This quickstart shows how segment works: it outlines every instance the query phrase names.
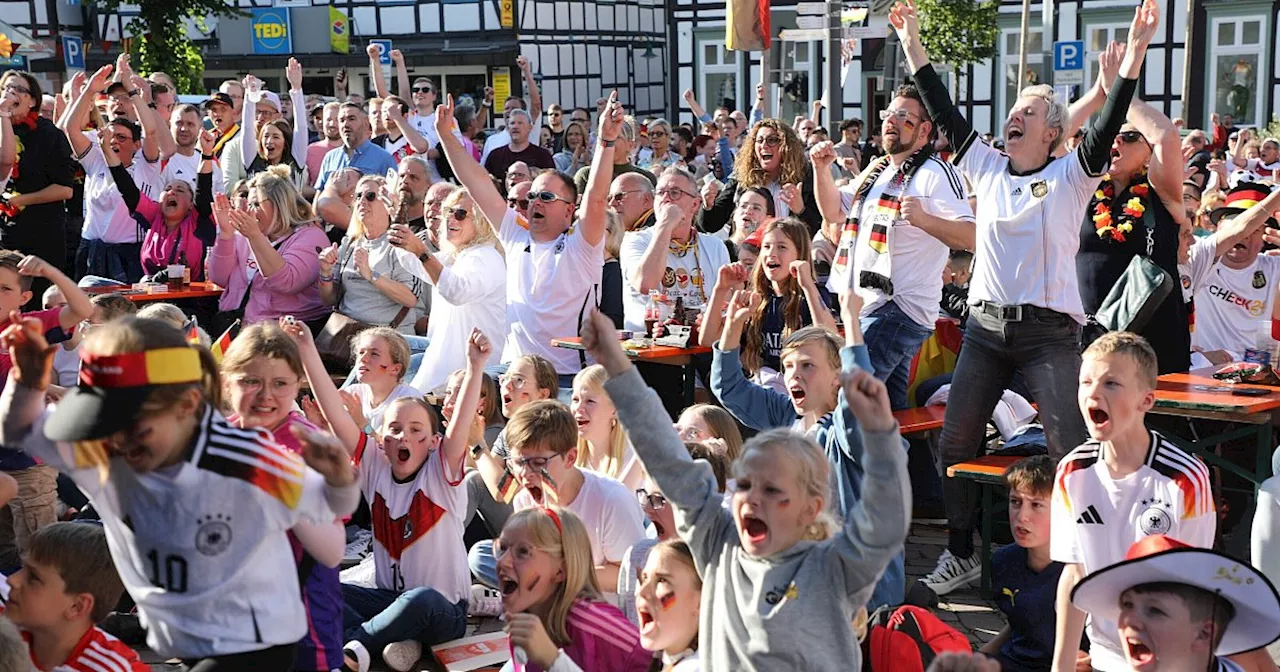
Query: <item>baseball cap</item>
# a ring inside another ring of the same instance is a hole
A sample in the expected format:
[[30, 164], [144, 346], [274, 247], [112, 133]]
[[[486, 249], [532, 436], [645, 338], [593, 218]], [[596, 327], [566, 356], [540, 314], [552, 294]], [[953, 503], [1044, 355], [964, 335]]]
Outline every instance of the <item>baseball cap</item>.
[[105, 91], [105, 95], [112, 96], [118, 93], [128, 93], [128, 89], [124, 83], [119, 81], [110, 83]]
[[234, 101], [229, 94], [221, 92], [217, 92], [210, 95], [210, 97], [202, 103], [202, 108], [207, 109], [215, 103], [224, 104], [234, 109]]
[[282, 109], [281, 99], [276, 93], [264, 90], [259, 92], [259, 99], [251, 102], [257, 102], [265, 101], [274, 106], [277, 111], [281, 111]]
[[82, 352], [79, 384], [67, 392], [44, 425], [45, 436], [50, 440], [73, 442], [105, 438], [131, 427], [154, 388], [160, 385], [202, 382], [204, 374], [198, 349], [190, 347], [172, 347], [111, 355], [99, 355]]

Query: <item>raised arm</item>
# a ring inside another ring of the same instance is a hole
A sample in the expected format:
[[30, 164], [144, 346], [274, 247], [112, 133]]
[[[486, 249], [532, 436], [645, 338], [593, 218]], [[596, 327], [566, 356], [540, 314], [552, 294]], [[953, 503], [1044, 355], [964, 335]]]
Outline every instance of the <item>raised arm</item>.
[[[1116, 42], [1111, 42], [1099, 56], [1099, 74], [1093, 86], [1068, 107], [1068, 123], [1064, 133], [1064, 138], [1073, 137], [1079, 129], [1085, 125], [1090, 117], [1101, 109], [1105, 101], [1108, 87], [1115, 79], [1124, 50], [1124, 46]], [[1066, 152], [1065, 142], [1059, 145], [1057, 156], [1062, 156]]]
[[485, 365], [492, 352], [492, 345], [487, 336], [477, 328], [473, 328], [467, 342], [467, 363], [459, 395], [453, 416], [457, 421], [449, 423], [442, 446], [445, 464], [456, 469], [452, 473], [461, 474], [469, 444], [470, 432], [472, 424], [469, 419], [474, 418], [478, 412]]
[[8, 182], [13, 168], [17, 161], [16, 141], [11, 120], [13, 111], [18, 103], [16, 96], [12, 91], [6, 90], [3, 94], [3, 99], [0, 103], [0, 175], [4, 184], [0, 184], [0, 189]]
[[382, 44], [372, 43], [366, 46], [366, 51], [369, 61], [370, 78], [373, 84], [377, 96], [381, 98], [385, 98], [390, 95], [381, 67], [380, 60]]
[[706, 113], [705, 109], [699, 104], [692, 89], [686, 89], [683, 94], [684, 99], [695, 119], [700, 122], [707, 122], [712, 120], [712, 117]]
[[289, 317], [284, 317], [279, 319], [281, 328], [297, 342], [300, 356], [313, 394], [330, 426], [331, 431], [337, 436], [349, 453], [354, 454], [363, 433], [347, 411], [343, 398], [329, 376], [321, 359], [310, 331], [305, 324]]
[[607, 193], [612, 179], [612, 169], [616, 141], [625, 118], [625, 113], [617, 100], [617, 91], [613, 90], [604, 111], [600, 116], [599, 137], [599, 146], [594, 156], [585, 194], [582, 197], [582, 214], [580, 219], [584, 240], [593, 247], [599, 244], [606, 234]]
[[391, 51], [391, 59], [396, 71], [397, 83], [397, 90], [398, 95], [408, 101], [412, 101], [411, 92], [411, 84], [403, 54], [398, 48]]
[[90, 148], [92, 143], [83, 130], [85, 121], [92, 110], [96, 96], [106, 90], [114, 67], [109, 64], [101, 67], [89, 78], [88, 85], [81, 94], [77, 96], [70, 110], [60, 121], [59, 127], [67, 136], [75, 157], [82, 157]]
[[[1142, 6], [1137, 8], [1129, 30], [1127, 46], [1116, 79], [1109, 89], [1101, 116], [1087, 131], [1078, 150], [1084, 165], [1090, 174], [1101, 175], [1110, 163], [1110, 151], [1116, 135], [1123, 124], [1137, 88], [1137, 81], [1148, 46], [1156, 31], [1159, 21], [1159, 11], [1156, 0], [1145, 0]], [[1180, 183], [1176, 192], [1181, 193]]]
[[490, 222], [501, 223], [506, 216], [507, 208], [505, 199], [494, 185], [487, 170], [476, 161], [452, 132], [453, 127], [456, 122], [454, 116], [454, 102], [451, 94], [446, 94], [445, 103], [437, 107], [435, 123], [440, 142], [439, 146], [444, 152], [458, 180], [466, 187], [478, 206]]
[[242, 110], [241, 131], [237, 139], [241, 145], [241, 156], [243, 166], [246, 172], [258, 154], [257, 140], [259, 130], [256, 125], [256, 104], [262, 97], [261, 80], [250, 74], [245, 77], [242, 83], [244, 90], [244, 97], [242, 103]]
[[1182, 213], [1181, 197], [1184, 172], [1180, 136], [1170, 119], [1165, 115], [1145, 102], [1135, 98], [1130, 105], [1127, 118], [1152, 146], [1152, 153], [1149, 165], [1150, 182], [1170, 213]]
[[974, 135], [970, 123], [953, 104], [944, 83], [931, 66], [930, 61], [919, 34], [919, 20], [913, 0], [904, 0], [890, 10], [889, 20], [898, 36], [917, 85], [934, 126], [946, 137], [951, 147], [958, 152], [963, 152]]
[[290, 86], [289, 95], [294, 111], [292, 149], [292, 156], [300, 169], [306, 165], [309, 138], [306, 119], [305, 97], [303, 87], [302, 65], [297, 59], [290, 57], [286, 69], [286, 77]]
[[812, 265], [809, 259], [800, 259], [792, 262], [789, 270], [791, 275], [800, 283], [812, 320], [813, 326], [818, 326], [834, 333], [840, 333], [835, 319], [822, 297], [821, 292], [816, 283], [813, 273]]
[[418, 131], [415, 125], [407, 122], [402, 111], [398, 106], [392, 107], [391, 120], [406, 139], [408, 144], [416, 154], [427, 155], [430, 149], [429, 141]]
[[543, 114], [543, 106], [538, 85], [533, 75], [530, 63], [526, 57], [522, 55], [517, 58], [517, 64], [522, 72], [524, 81], [526, 86], [529, 90], [529, 100], [530, 106], [529, 111], [531, 120], [537, 121]]
[[810, 158], [813, 165], [814, 179], [814, 195], [818, 210], [822, 218], [822, 232], [825, 238], [833, 243], [838, 243], [841, 228], [845, 220], [845, 214], [839, 189], [836, 185], [830, 167], [837, 159], [833, 142], [825, 141], [814, 146], [810, 153]]

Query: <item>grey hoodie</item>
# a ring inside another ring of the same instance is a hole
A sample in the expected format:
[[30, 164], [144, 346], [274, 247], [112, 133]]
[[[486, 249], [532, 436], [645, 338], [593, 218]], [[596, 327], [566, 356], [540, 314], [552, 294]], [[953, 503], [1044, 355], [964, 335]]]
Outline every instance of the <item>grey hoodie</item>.
[[693, 461], [676, 433], [659, 399], [633, 368], [605, 385], [645, 467], [674, 508], [678, 534], [691, 547], [703, 585], [698, 651], [705, 669], [715, 672], [840, 671], [861, 669], [861, 653], [851, 625], [855, 611], [865, 603], [887, 562], [902, 549], [910, 519], [910, 488], [900, 433], [862, 434], [864, 475], [862, 496], [835, 537], [822, 542], [803, 541], [772, 557], [754, 557], [742, 549], [732, 513], [725, 509], [710, 465]]

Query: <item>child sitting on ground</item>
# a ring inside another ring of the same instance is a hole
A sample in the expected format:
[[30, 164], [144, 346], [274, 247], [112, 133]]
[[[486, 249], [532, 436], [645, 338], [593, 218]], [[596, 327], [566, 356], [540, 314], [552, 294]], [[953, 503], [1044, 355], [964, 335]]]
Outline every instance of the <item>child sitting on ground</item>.
[[35, 669], [74, 672], [124, 671], [147, 672], [150, 668], [126, 645], [94, 625], [106, 617], [121, 598], [124, 589], [111, 558], [103, 528], [93, 524], [60, 522], [41, 529], [32, 536], [20, 570], [9, 579], [11, 593], [5, 614], [20, 629], [29, 649], [31, 664]]
[[[831, 496], [830, 464], [814, 440], [789, 430], [771, 430], [751, 438], [733, 469], [736, 482], [732, 503], [727, 511], [709, 466], [695, 463], [666, 419], [666, 411], [655, 393], [645, 385], [621, 348], [609, 318], [593, 312], [582, 331], [583, 346], [612, 376], [606, 387], [624, 424], [634, 429], [637, 454], [677, 511], [677, 531], [693, 552], [704, 581], [698, 651], [710, 670], [816, 670], [861, 669], [861, 653], [851, 624], [890, 559], [901, 553], [910, 519], [910, 494], [905, 453], [884, 385], [865, 369], [849, 373], [843, 384], [850, 422], [840, 421], [846, 432], [860, 432], [861, 463], [866, 475], [860, 497], [847, 513], [843, 528], [834, 534], [825, 507]], [[822, 636], [799, 638], [796, 633], [815, 633], [814, 624], [822, 624]]]
[[403, 336], [389, 327], [371, 327], [360, 332], [350, 343], [354, 360], [353, 373], [358, 382], [345, 386], [343, 390], [355, 398], [366, 421], [362, 430], [366, 433], [372, 433], [382, 428], [384, 414], [392, 402], [401, 397], [422, 397], [419, 391], [403, 382], [409, 365], [410, 349]]
[[[1063, 564], [1050, 561], [1050, 503], [1053, 487], [1054, 463], [1047, 455], [1038, 455], [1019, 460], [1006, 470], [1004, 480], [1009, 493], [1009, 522], [1015, 542], [996, 551], [992, 557], [992, 575], [995, 579], [996, 602], [1009, 623], [991, 640], [981, 648], [981, 652], [998, 660], [1004, 672], [1049, 672], [1052, 663], [1055, 620], [1054, 599]], [[1078, 657], [1087, 664], [1087, 655], [1082, 652]]]
[[[1130, 545], [1150, 535], [1166, 535], [1197, 547], [1212, 548], [1217, 523], [1209, 473], [1203, 463], [1145, 426], [1145, 414], [1154, 406], [1158, 359], [1149, 344], [1140, 336], [1126, 332], [1110, 332], [1093, 342], [1082, 355], [1078, 399], [1091, 439], [1065, 456], [1057, 467], [1051, 504], [1051, 559], [1065, 564], [1056, 593], [1055, 670], [1074, 670], [1086, 615], [1071, 605], [1071, 592], [1083, 577], [1123, 559]], [[1124, 670], [1126, 645], [1117, 636], [1115, 623], [1096, 613], [1088, 625], [1092, 665], [1099, 670]]]

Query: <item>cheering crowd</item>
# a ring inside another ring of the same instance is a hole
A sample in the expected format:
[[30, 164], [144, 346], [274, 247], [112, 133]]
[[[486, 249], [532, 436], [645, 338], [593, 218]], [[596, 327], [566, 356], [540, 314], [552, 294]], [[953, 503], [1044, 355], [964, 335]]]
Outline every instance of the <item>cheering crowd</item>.
[[[846, 119], [834, 134], [812, 118], [767, 118], [762, 85], [750, 110], [705, 109], [686, 91], [693, 124], [630, 117], [614, 93], [591, 110], [543, 106], [529, 61], [518, 59], [530, 97], [456, 103], [392, 52], [395, 95], [369, 47], [374, 96], [325, 101], [302, 90], [302, 64], [289, 58], [286, 95], [253, 76], [226, 82], [200, 106], [180, 104], [165, 74], [135, 75], [126, 56], [45, 96], [32, 74], [11, 70], [0, 77], [0, 348], [0, 653], [0, 670], [147, 671], [134, 648], [144, 646], [193, 670], [413, 670], [483, 619], [501, 619], [508, 671], [760, 670], [937, 670], [1277, 670], [1267, 646], [1280, 637], [1280, 479], [1257, 491], [1250, 559], [1220, 554], [1220, 477], [1151, 425], [1157, 376], [1272, 355], [1280, 244], [1280, 143], [1215, 115], [1210, 130], [1188, 130], [1136, 97], [1144, 56], [1161, 18], [1156, 0], [1136, 8], [1126, 39], [1101, 53], [1097, 81], [1068, 107], [1046, 85], [1024, 88], [996, 138], [970, 126], [927, 56], [911, 0], [890, 11], [911, 74], [873, 126]], [[936, 597], [978, 583], [985, 551], [973, 538], [982, 509], [975, 481], [939, 476], [991, 449], [1020, 458], [1004, 471], [1011, 541], [991, 556], [991, 582], [1007, 626], [977, 652], [931, 613]], [[907, 583], [903, 548], [909, 525], [929, 508], [945, 515], [949, 538], [933, 572]], [[945, 321], [964, 330], [954, 373], [923, 380], [913, 362]], [[129, 284], [215, 282], [218, 299], [134, 303]], [[947, 406], [937, 442], [903, 440], [901, 411], [938, 402]], [[633, 357], [653, 341], [692, 349], [690, 370]]]

